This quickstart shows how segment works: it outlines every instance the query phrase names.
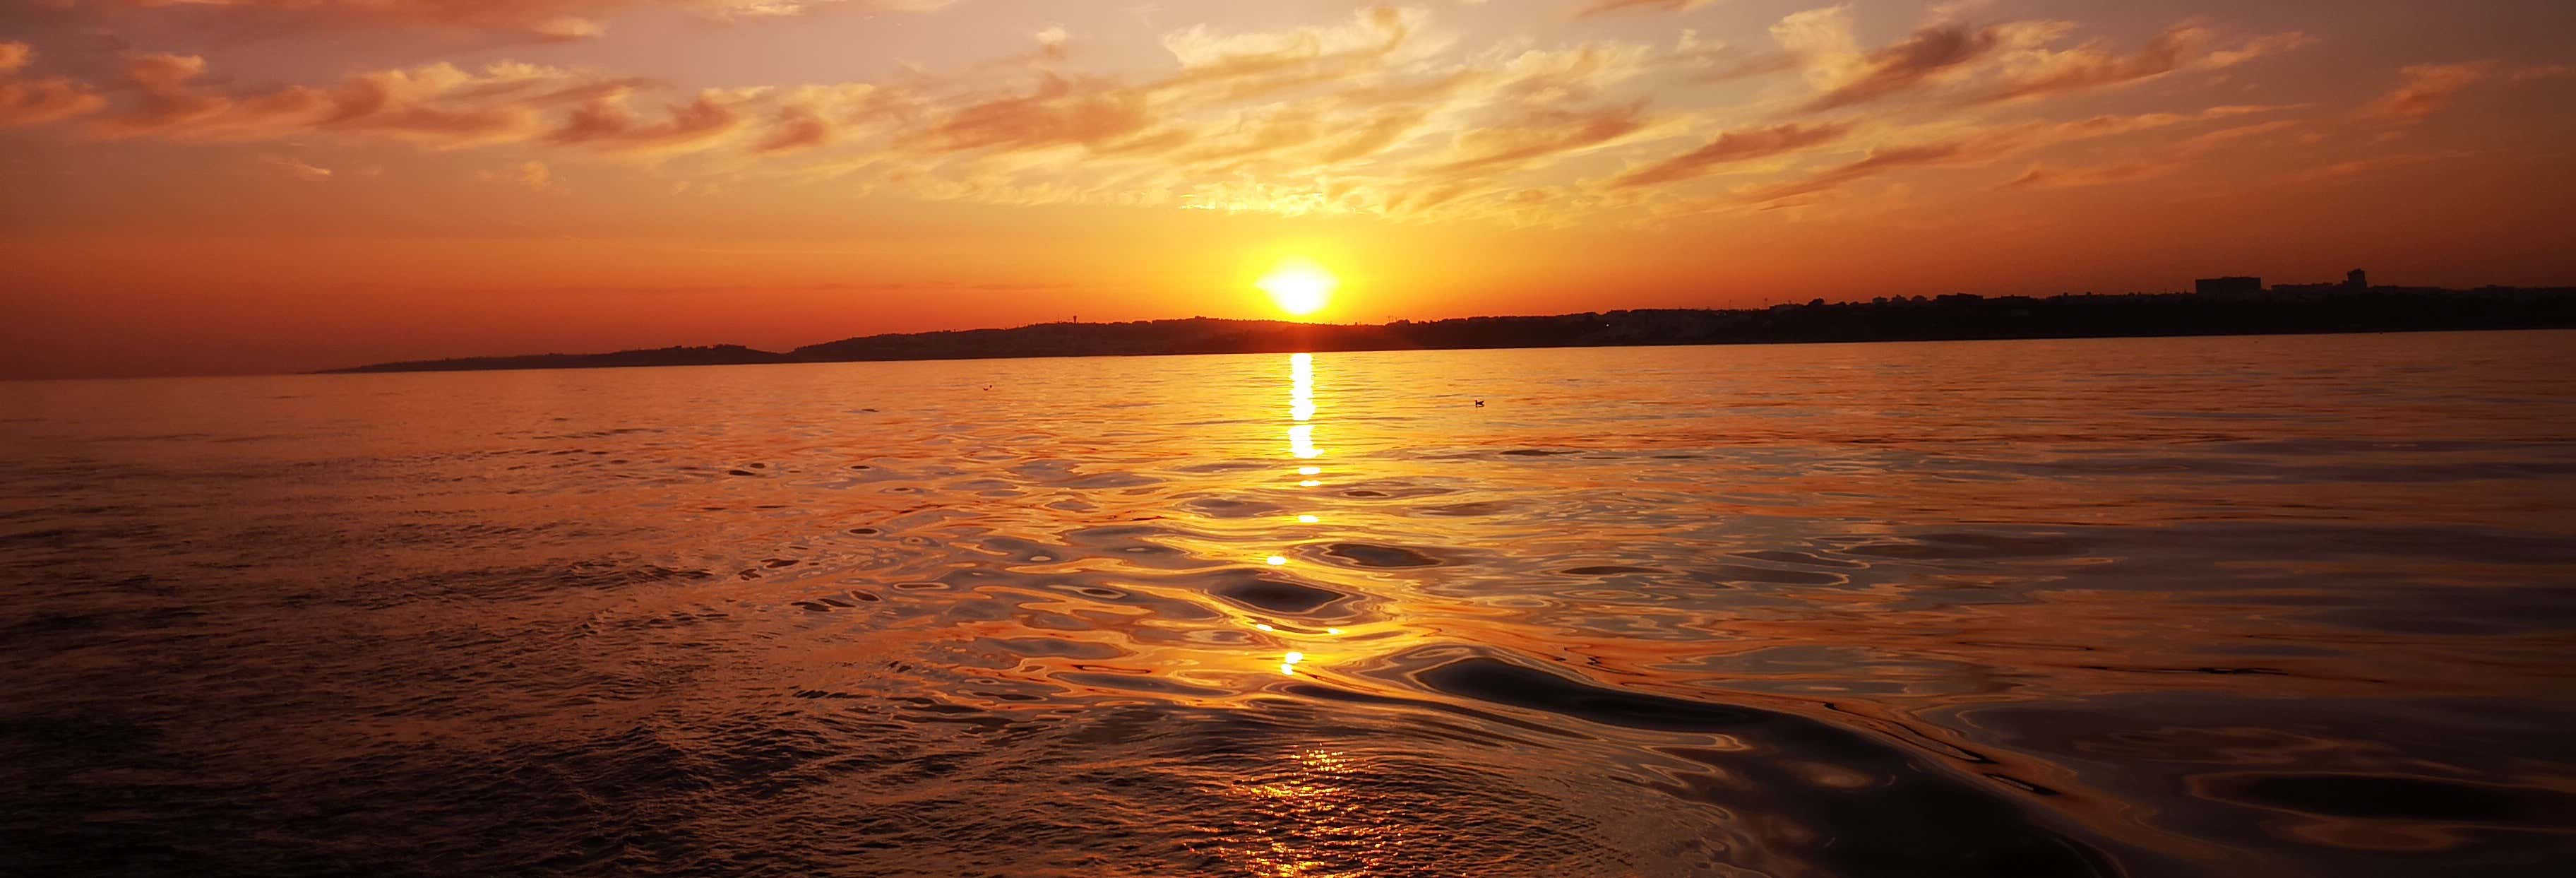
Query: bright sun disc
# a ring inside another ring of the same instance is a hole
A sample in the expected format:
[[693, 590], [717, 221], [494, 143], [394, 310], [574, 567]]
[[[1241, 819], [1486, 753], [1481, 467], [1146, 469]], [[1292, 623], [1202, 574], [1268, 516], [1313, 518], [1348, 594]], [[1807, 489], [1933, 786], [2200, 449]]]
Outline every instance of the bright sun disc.
[[1339, 282], [1327, 270], [1310, 260], [1299, 258], [1284, 261], [1270, 273], [1259, 280], [1257, 286], [1270, 294], [1277, 305], [1288, 314], [1302, 316], [1313, 314], [1326, 306]]

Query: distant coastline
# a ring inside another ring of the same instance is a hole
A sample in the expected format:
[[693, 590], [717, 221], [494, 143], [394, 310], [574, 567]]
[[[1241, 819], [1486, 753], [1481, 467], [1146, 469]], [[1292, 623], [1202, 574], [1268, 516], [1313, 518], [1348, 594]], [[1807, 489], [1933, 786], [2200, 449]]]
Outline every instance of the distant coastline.
[[1480, 317], [1354, 325], [1200, 318], [1112, 323], [1057, 322], [1010, 328], [871, 335], [774, 352], [737, 345], [667, 348], [592, 354], [546, 354], [393, 362], [329, 370], [323, 374], [1099, 356], [1497, 348], [1585, 347], [2283, 334], [2561, 328], [2576, 327], [2576, 287], [2471, 289], [2320, 287], [2244, 295], [2154, 294], [1983, 297], [1967, 294], [1723, 310], [1691, 309], [1630, 310], [1545, 316]]

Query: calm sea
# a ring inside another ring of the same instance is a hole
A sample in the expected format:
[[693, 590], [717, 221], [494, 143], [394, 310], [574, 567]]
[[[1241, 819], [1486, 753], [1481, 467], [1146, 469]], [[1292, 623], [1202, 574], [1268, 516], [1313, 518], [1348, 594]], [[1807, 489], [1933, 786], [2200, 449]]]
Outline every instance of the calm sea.
[[1893, 876], [2562, 874], [2576, 837], [2576, 332], [1231, 356], [0, 384], [0, 873], [315, 874]]

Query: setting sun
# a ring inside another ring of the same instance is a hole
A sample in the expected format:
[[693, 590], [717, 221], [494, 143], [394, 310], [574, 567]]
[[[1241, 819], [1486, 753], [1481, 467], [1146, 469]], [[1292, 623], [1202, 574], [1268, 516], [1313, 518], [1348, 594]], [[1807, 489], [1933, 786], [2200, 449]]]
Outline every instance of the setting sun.
[[1256, 283], [1258, 287], [1269, 293], [1278, 307], [1290, 315], [1303, 316], [1314, 314], [1327, 305], [1339, 282], [1330, 272], [1310, 259], [1293, 258], [1284, 261]]

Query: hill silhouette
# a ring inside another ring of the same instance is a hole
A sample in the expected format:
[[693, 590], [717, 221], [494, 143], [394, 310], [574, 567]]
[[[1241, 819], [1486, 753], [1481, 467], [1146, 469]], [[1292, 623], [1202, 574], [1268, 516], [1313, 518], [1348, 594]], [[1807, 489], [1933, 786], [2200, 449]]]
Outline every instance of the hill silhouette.
[[1377, 350], [1627, 346], [2379, 332], [2576, 327], [2576, 288], [2452, 290], [2386, 287], [2326, 292], [2294, 292], [2254, 297], [2153, 294], [1984, 297], [1968, 294], [1779, 306], [1760, 309], [1651, 309], [1539, 316], [1493, 316], [1361, 325], [1197, 318], [1111, 323], [1056, 322], [1010, 328], [871, 335], [774, 352], [736, 345], [392, 362], [329, 371], [343, 373], [488, 370], [870, 361]]

